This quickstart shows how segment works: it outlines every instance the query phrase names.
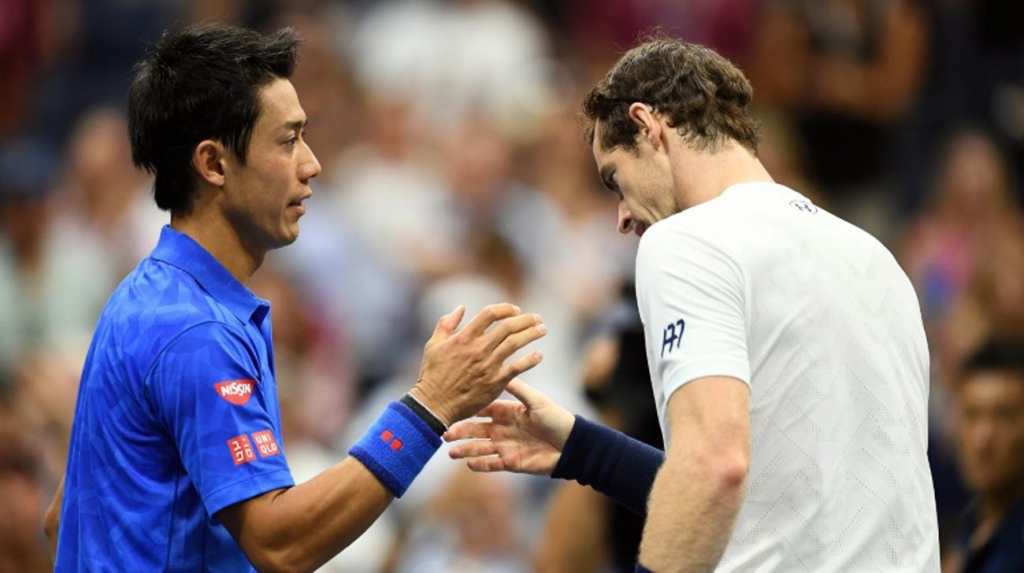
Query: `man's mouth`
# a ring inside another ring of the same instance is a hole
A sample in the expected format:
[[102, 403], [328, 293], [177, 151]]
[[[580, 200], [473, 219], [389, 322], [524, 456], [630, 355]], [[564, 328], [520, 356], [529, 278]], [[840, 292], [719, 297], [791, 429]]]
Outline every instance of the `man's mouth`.
[[311, 197], [312, 193], [308, 193], [293, 201], [289, 202], [288, 207], [295, 207], [304, 208], [303, 201]]

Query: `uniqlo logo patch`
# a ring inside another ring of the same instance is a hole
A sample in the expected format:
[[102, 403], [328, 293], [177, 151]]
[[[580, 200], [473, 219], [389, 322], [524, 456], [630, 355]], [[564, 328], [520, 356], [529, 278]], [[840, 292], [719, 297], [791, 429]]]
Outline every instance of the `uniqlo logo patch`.
[[235, 405], [245, 405], [252, 396], [255, 380], [230, 380], [217, 383], [214, 386], [215, 390], [220, 397]]
[[256, 456], [247, 435], [243, 434], [231, 439], [227, 442], [236, 466], [256, 460]]
[[256, 447], [259, 452], [261, 457], [264, 458], [276, 455], [280, 453], [280, 450], [271, 430], [265, 430], [252, 434]]

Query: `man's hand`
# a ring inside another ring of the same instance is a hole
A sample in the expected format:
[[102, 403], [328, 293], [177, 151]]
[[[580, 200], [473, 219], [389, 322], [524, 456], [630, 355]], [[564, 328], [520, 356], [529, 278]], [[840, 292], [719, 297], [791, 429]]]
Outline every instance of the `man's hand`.
[[490, 420], [468, 420], [452, 426], [444, 436], [445, 441], [468, 440], [454, 445], [449, 452], [453, 459], [467, 459], [469, 468], [479, 472], [504, 471], [542, 475], [550, 475], [554, 469], [575, 422], [573, 414], [518, 378], [508, 383], [507, 390], [520, 401], [496, 401], [477, 414]]
[[411, 392], [427, 408], [448, 425], [473, 415], [500, 395], [510, 380], [540, 363], [542, 356], [538, 350], [506, 366], [505, 361], [520, 349], [546, 334], [547, 328], [538, 314], [521, 314], [518, 307], [507, 303], [487, 306], [459, 332], [454, 332], [466, 312], [462, 306], [440, 319], [432, 337], [426, 344], [419, 377]]

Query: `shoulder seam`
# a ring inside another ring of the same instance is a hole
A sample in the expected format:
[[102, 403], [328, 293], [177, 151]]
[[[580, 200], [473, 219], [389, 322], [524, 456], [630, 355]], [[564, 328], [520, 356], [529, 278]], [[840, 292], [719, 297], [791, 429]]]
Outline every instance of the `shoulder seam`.
[[153, 372], [157, 364], [168, 348], [185, 334], [201, 326], [212, 324], [220, 324], [226, 326], [230, 332], [238, 338], [246, 347], [250, 346], [243, 336], [239, 336], [228, 322], [223, 320], [207, 319], [191, 325], [179, 332], [164, 344], [154, 356], [145, 375], [142, 379], [143, 390], [146, 394], [148, 403], [148, 392], [149, 382]]

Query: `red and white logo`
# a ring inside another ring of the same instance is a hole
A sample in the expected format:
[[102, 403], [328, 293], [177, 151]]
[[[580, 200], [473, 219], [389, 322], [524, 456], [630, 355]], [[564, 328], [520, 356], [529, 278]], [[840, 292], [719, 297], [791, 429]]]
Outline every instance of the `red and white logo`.
[[251, 434], [261, 457], [264, 458], [276, 455], [280, 453], [280, 450], [271, 430], [265, 430]]
[[235, 466], [257, 460], [253, 450], [250, 441], [245, 433], [227, 441]]
[[249, 400], [252, 395], [255, 380], [231, 380], [221, 382], [215, 384], [214, 387], [218, 395], [234, 405], [245, 405]]

